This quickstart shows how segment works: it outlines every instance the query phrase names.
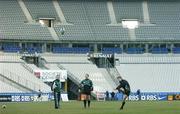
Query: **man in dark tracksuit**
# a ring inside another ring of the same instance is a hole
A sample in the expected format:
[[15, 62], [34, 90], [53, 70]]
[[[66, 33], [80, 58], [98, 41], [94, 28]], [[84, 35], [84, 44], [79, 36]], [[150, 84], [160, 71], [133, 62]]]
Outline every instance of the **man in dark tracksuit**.
[[116, 89], [120, 92], [121, 92], [125, 95], [124, 96], [122, 104], [120, 108], [120, 110], [122, 110], [125, 104], [126, 99], [127, 99], [130, 94], [130, 86], [128, 82], [125, 80], [121, 78], [123, 77], [120, 76], [116, 78], [119, 80], [119, 85]]
[[86, 103], [88, 100], [88, 107], [90, 107], [90, 98], [91, 92], [93, 89], [93, 84], [91, 80], [89, 78], [89, 74], [86, 74], [85, 77], [85, 79], [81, 81], [80, 87], [81, 87], [82, 92], [84, 99], [83, 97], [84, 104], [84, 108], [86, 108]]
[[53, 81], [51, 89], [52, 89], [54, 96], [55, 105], [55, 109], [59, 109], [60, 107], [61, 91], [61, 88], [60, 75], [57, 75], [55, 80]]

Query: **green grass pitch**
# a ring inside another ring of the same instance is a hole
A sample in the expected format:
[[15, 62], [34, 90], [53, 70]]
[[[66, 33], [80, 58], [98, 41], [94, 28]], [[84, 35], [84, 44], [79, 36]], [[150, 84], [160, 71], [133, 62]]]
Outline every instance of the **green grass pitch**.
[[54, 102], [36, 102], [12, 103], [0, 103], [1, 107], [4, 104], [8, 105], [6, 109], [0, 109], [0, 114], [180, 114], [180, 101], [138, 101], [132, 101], [126, 102], [126, 104], [124, 108], [124, 110], [119, 110], [119, 107], [121, 103], [120, 101], [116, 101], [112, 102], [111, 101], [103, 102], [92, 101], [91, 106], [91, 108], [84, 109], [83, 106], [82, 102], [78, 101], [68, 101], [70, 102], [65, 102], [61, 103], [61, 109], [54, 109]]

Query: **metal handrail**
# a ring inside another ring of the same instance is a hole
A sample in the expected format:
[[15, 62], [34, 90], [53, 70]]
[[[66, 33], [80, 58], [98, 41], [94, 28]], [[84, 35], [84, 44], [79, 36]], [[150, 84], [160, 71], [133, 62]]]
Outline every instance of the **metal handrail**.
[[30, 67], [24, 62], [22, 62], [21, 65], [31, 73], [33, 73], [33, 69]]
[[63, 67], [62, 65], [58, 64], [57, 63], [58, 68], [59, 68], [63, 70], [67, 70], [67, 72], [70, 77], [76, 84], [80, 84], [81, 80], [80, 80], [75, 76], [73, 75], [75, 74], [73, 74]]
[[40, 85], [33, 82], [29, 80], [27, 80], [27, 79], [20, 76], [5, 69], [4, 68], [2, 73], [1, 71], [2, 75], [3, 75], [7, 78], [15, 82], [16, 83], [21, 85], [24, 86], [24, 87], [29, 89], [33, 91], [38, 91], [40, 89]]
[[117, 79], [115, 79], [119, 76], [121, 76], [117, 69], [116, 70], [116, 66], [115, 68], [107, 59], [106, 64], [106, 69], [114, 82], [115, 82], [116, 85], [119, 85], [119, 83]]

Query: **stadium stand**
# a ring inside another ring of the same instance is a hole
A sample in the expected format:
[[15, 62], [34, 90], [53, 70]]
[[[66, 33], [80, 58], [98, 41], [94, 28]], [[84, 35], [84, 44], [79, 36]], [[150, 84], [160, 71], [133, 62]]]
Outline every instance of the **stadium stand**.
[[[120, 64], [120, 66], [116, 66], [116, 67], [123, 77], [127, 80], [128, 80], [131, 86], [131, 90], [134, 91], [136, 91], [138, 87], [139, 88], [144, 92], [179, 92], [180, 90], [179, 88], [177, 88], [179, 85], [179, 64], [133, 64], [129, 63], [131, 64]], [[172, 85], [173, 83], [173, 86], [169, 86]]]
[[5, 53], [6, 52], [19, 52], [21, 49], [22, 48], [17, 45], [9, 44], [4, 44], [2, 47]]
[[[93, 0], [85, 1], [77, 0], [79, 1], [74, 1], [58, 0], [59, 4], [65, 17], [65, 18], [70, 25], [57, 24], [55, 23], [54, 28], [60, 39], [68, 41], [122, 41], [128, 41], [129, 37], [128, 28], [122, 28], [122, 25], [112, 26], [108, 25], [110, 22], [109, 16], [107, 8], [107, 1], [105, 0], [98, 1]], [[150, 1], [148, 4], [148, 8], [150, 19], [150, 23], [154, 24], [153, 26], [145, 25], [138, 27], [140, 28], [135, 29], [136, 33], [136, 40], [146, 41], [149, 40], [178, 40], [179, 36], [179, 27], [177, 26], [179, 23], [179, 19], [178, 15], [179, 9], [179, 3], [172, 2], [170, 6], [167, 1], [163, 2]], [[6, 1], [1, 1], [1, 8], [4, 9], [0, 11], [1, 17], [0, 24], [1, 22], [1, 33], [2, 39], [18, 39], [41, 40], [53, 40], [52, 36], [47, 27], [43, 27], [37, 23], [32, 24], [25, 23], [27, 20], [23, 13], [21, 8], [17, 2], [17, 1], [8, 0]], [[128, 1], [130, 2], [116, 0], [112, 2], [115, 14], [117, 21], [121, 24], [122, 19], [138, 19], [140, 23], [144, 23], [143, 22], [142, 1]], [[24, 1], [24, 2], [35, 22], [38, 17], [51, 18], [56, 18], [55, 21], [59, 21], [59, 18], [55, 9], [53, 5], [52, 1], [44, 1], [42, 0], [38, 1], [32, 0]], [[61, 35], [61, 28], [65, 28], [66, 33], [63, 35]], [[11, 10], [8, 8], [11, 7]]]
[[[95, 92], [106, 92], [104, 91], [108, 90], [112, 91], [115, 86], [115, 84], [109, 76], [106, 70], [104, 69], [98, 69], [96, 65], [91, 63], [87, 58], [87, 55], [83, 54], [79, 55], [73, 54], [65, 54], [61, 55], [51, 56], [44, 55], [43, 57], [47, 62], [46, 66], [50, 69], [53, 70], [60, 70], [60, 67], [58, 67], [59, 64], [64, 67], [64, 68], [68, 70], [68, 72], [69, 72], [74, 75], [76, 80], [77, 78], [77, 81], [83, 80], [85, 77], [83, 76], [87, 73], [89, 73], [91, 79], [92, 79], [95, 86], [94, 89]], [[100, 84], [102, 85], [99, 85]]]
[[27, 70], [19, 63], [0, 63], [1, 71], [2, 74], [8, 78], [10, 78], [14, 81], [34, 91], [38, 91], [40, 89], [44, 92], [49, 92], [51, 91], [49, 86], [45, 84], [40, 80], [37, 78], [31, 73]]
[[0, 6], [1, 8], [0, 12], [1, 18], [0, 22], [1, 26], [0, 26], [2, 37], [1, 39], [16, 39], [23, 40], [21, 39], [36, 40], [52, 40], [51, 37], [51, 36], [47, 28], [48, 27], [43, 27], [39, 24], [34, 24], [34, 25], [26, 23], [26, 18], [23, 13], [17, 1], [11, 0], [7, 0], [5, 1], [0, 1]]
[[122, 0], [113, 0], [113, 5], [116, 17], [117, 22], [120, 22], [121, 24], [122, 19], [138, 19], [141, 23], [143, 20], [143, 14], [142, 5], [142, 1], [140, 0], [133, 0], [135, 1], [129, 0], [126, 1]]
[[[110, 79], [106, 73], [103, 73], [107, 75], [103, 75], [101, 74], [105, 71], [101, 71], [104, 69], [98, 69], [95, 65], [91, 64], [75, 64], [67, 63], [65, 64], [61, 64], [61, 65], [75, 76], [75, 79], [77, 79], [77, 81], [80, 81], [84, 79], [86, 77], [84, 77], [87, 72], [90, 76], [90, 78], [93, 82], [94, 86], [94, 92], [106, 92], [104, 91], [108, 90], [112, 91], [115, 86], [114, 82], [111, 81], [111, 77]], [[58, 64], [47, 64], [48, 68], [54, 70], [59, 70]]]
[[168, 49], [166, 48], [154, 48], [150, 51], [154, 54], [168, 54]]
[[[49, 86], [45, 84], [39, 79], [34, 76], [33, 72], [31, 72], [26, 68], [22, 65], [23, 61], [20, 56], [13, 54], [5, 54], [0, 56], [0, 74], [11, 80], [16, 83], [33, 91], [38, 91], [40, 89], [44, 92], [49, 92], [51, 91]], [[39, 68], [35, 67], [32, 65], [32, 67], [28, 65], [32, 70], [37, 69]], [[26, 92], [30, 92], [28, 91], [23, 91]]]
[[142, 48], [128, 48], [126, 51], [127, 54], [140, 54], [144, 53], [144, 49]]
[[[123, 77], [128, 80], [133, 87], [131, 87], [132, 89], [132, 91], [136, 91], [136, 88], [141, 88], [142, 91], [147, 92], [172, 92], [177, 92], [180, 90], [177, 87], [179, 83], [179, 75], [178, 77], [180, 58], [179, 60], [179, 55], [157, 54], [159, 55], [149, 54], [144, 54], [138, 55], [140, 54], [135, 54], [131, 55], [131, 54], [122, 55], [118, 54], [117, 57], [119, 61], [116, 65], [116, 68]], [[173, 87], [167, 86], [169, 85], [173, 83], [174, 85]]]
[[18, 89], [0, 80], [0, 85], [4, 85], [0, 87], [0, 93], [6, 92], [7, 93], [20, 93], [24, 91], [21, 91]]
[[136, 30], [136, 38], [139, 40], [143, 41], [162, 40], [179, 40], [179, 31], [178, 33], [179, 27], [177, 26], [160, 26], [156, 25], [158, 26], [152, 26], [146, 27], [144, 26], [137, 29]]
[[[60, 30], [63, 26], [67, 31], [70, 31], [66, 34], [62, 36], [63, 40], [73, 40], [73, 39], [77, 41], [81, 40], [86, 41], [92, 41], [115, 40], [127, 40], [128, 36], [128, 30], [121, 28], [123, 27], [113, 26], [107, 26], [106, 24], [110, 23], [109, 21], [108, 15], [106, 2], [104, 1], [99, 1], [98, 3], [95, 1], [81, 2], [83, 1], [70, 1], [72, 2], [64, 1], [60, 1], [60, 4], [66, 19], [67, 19], [67, 22], [75, 24], [73, 26], [71, 25], [55, 25], [55, 29], [59, 35], [60, 37]], [[97, 11], [92, 11], [93, 8], [93, 10], [97, 9]], [[95, 6], [99, 6], [100, 7], [95, 7]], [[91, 13], [90, 11], [91, 8]]]
[[25, 0], [25, 2], [24, 0], [25, 4], [33, 18], [33, 19], [44, 18], [55, 18], [56, 20], [60, 20], [59, 19], [56, 12], [54, 7], [52, 3], [52, 1], [46, 0], [37, 0], [39, 1], [33, 0]]
[[17, 62], [19, 63], [24, 61], [21, 59], [20, 60], [21, 56], [15, 53], [3, 53], [1, 54], [0, 55], [0, 61], [1, 63], [5, 62], [9, 63], [7, 62], [11, 63], [10, 62], [18, 63]]
[[86, 54], [43, 54], [42, 57], [43, 58], [49, 63], [64, 63], [62, 62], [67, 63], [90, 63], [90, 61], [88, 61], [87, 56]]
[[85, 11], [88, 19], [89, 19], [90, 24], [93, 25], [105, 25], [109, 23], [110, 23], [109, 15], [108, 13], [107, 6], [107, 2], [106, 2], [102, 0], [97, 2], [96, 0], [91, 0], [89, 1], [85, 1], [83, 2]]
[[91, 51], [90, 50], [89, 48], [82, 47], [84, 48], [69, 48], [57, 47], [53, 47], [52, 52], [55, 53], [75, 53], [82, 54], [80, 53], [85, 54]]
[[[95, 91], [112, 91], [115, 84], [109, 76], [106, 70], [107, 69], [99, 68], [88, 59], [87, 54], [92, 51], [97, 52], [95, 53], [101, 52], [104, 54], [115, 54], [115, 61], [118, 60], [118, 61], [114, 69], [117, 69], [122, 76], [129, 81], [133, 91], [136, 91], [138, 87], [145, 92], [178, 92], [179, 90], [179, 68], [180, 58], [179, 60], [180, 47], [173, 44], [178, 43], [180, 37], [179, 26], [180, 22], [179, 17], [180, 2], [176, 0], [168, 1], [170, 0], [151, 0], [147, 1], [148, 12], [150, 19], [150, 23], [146, 25], [144, 22], [142, 0], [112, 0], [115, 16], [117, 21], [117, 25], [111, 25], [107, 4], [107, 0], [57, 0], [68, 24], [60, 23], [55, 23], [60, 20], [51, 0], [23, 0], [23, 1], [34, 21], [29, 24], [21, 8], [16, 0], [0, 0], [0, 52], [0, 65], [0, 73], [9, 78], [10, 74], [17, 76], [14, 80], [20, 84], [34, 91], [41, 89], [44, 92], [49, 92], [50, 88], [32, 74], [33, 70], [42, 69], [32, 64], [25, 64], [18, 52], [26, 51], [30, 54], [37, 52], [44, 60], [46, 70], [56, 70], [60, 69], [57, 65], [61, 65], [76, 77], [75, 78], [79, 80], [84, 79], [84, 74], [89, 73], [90, 77], [93, 81], [95, 86]], [[137, 19], [140, 23], [140, 27], [135, 29], [135, 34], [134, 41], [130, 41], [130, 30], [122, 27], [121, 19]], [[44, 18], [55, 18], [53, 28], [60, 39], [54, 41], [48, 27], [44, 26], [37, 22], [39, 17]], [[4, 88], [8, 88], [6, 92], [22, 92], [20, 89], [14, 88], [6, 83], [0, 81], [5, 87], [1, 88], [0, 92], [5, 91]], [[87, 46], [80, 47], [72, 45], [84, 42]], [[132, 43], [144, 45], [142, 47], [128, 45]], [[114, 44], [110, 47], [103, 47], [104, 44]], [[25, 81], [17, 81], [18, 77]], [[35, 43], [40, 45], [29, 45], [28, 44]], [[62, 34], [62, 28], [64, 28], [64, 34]], [[60, 44], [63, 43], [68, 44], [64, 46]], [[45, 50], [47, 46], [50, 51]], [[166, 43], [164, 47], [160, 45]], [[167, 85], [173, 85], [174, 86], [167, 87]], [[31, 82], [28, 84], [25, 82], [27, 81]], [[116, 48], [115, 44], [119, 44]], [[47, 51], [49, 54], [43, 53]], [[152, 45], [157, 43], [157, 46]], [[94, 49], [96, 46], [97, 50]]]
[[169, 54], [171, 55], [165, 54], [139, 54], [141, 55], [137, 54], [126, 54], [120, 55], [121, 54], [117, 55], [116, 56], [116, 57], [118, 60], [120, 64], [149, 64], [147, 63], [152, 64], [169, 64], [173, 63], [176, 64], [180, 63], [179, 55], [173, 55]]
[[79, 80], [82, 80], [86, 77], [84, 77], [87, 72], [90, 76], [90, 79], [93, 81], [94, 85], [94, 91], [101, 92], [106, 92], [104, 91], [108, 90], [112, 91], [113, 89], [112, 85], [110, 85], [108, 80], [106, 80], [106, 78], [102, 75], [100, 71], [97, 67], [96, 65], [90, 64], [61, 64], [61, 65], [76, 76]]
[[180, 53], [180, 48], [178, 47], [174, 48], [173, 49], [173, 53], [176, 54]]
[[155, 26], [144, 26], [137, 29], [136, 28], [136, 33], [137, 39], [142, 40], [179, 40], [180, 35], [179, 32], [179, 26], [176, 25], [179, 25], [179, 2], [177, 2], [174, 0], [170, 2], [166, 0], [156, 1], [158, 0], [150, 0], [152, 1], [148, 1], [148, 5], [150, 18], [150, 22], [153, 24], [155, 24]]
[[66, 1], [59, 1], [61, 7], [65, 17], [68, 23], [74, 24], [72, 25], [55, 25], [54, 27], [58, 35], [61, 36], [60, 31], [63, 26], [65, 29], [65, 31], [69, 31], [68, 33], [62, 36], [62, 39], [65, 40], [94, 40], [91, 28], [88, 23], [89, 23], [88, 18], [87, 20], [86, 14], [82, 1], [78, 1], [80, 0], [76, 1], [70, 1], [72, 2]]
[[102, 53], [106, 54], [104, 53], [109, 54], [107, 53], [111, 54], [115, 53], [120, 54], [122, 53], [122, 49], [120, 48], [103, 48], [102, 51]]
[[179, 2], [175, 1], [177, 0], [172, 0], [171, 2], [167, 0], [161, 0], [157, 2], [157, 0], [150, 0], [152, 1], [148, 1], [149, 10], [151, 22], [157, 24], [155, 25], [166, 26], [177, 26], [177, 25], [179, 22], [179, 15], [176, 14], [179, 14]]
[[[87, 73], [89, 73], [90, 77], [93, 81], [94, 85], [94, 92], [106, 92], [104, 91], [108, 90], [112, 91], [115, 85], [114, 82], [112, 82], [110, 77], [108, 77], [107, 72], [103, 71], [103, 69], [98, 69], [96, 65], [91, 63], [87, 60], [87, 56], [83, 55], [79, 56], [79, 57], [75, 55], [74, 56], [69, 56], [66, 54], [64, 54], [64, 58], [61, 54], [61, 56], [53, 57], [43, 56], [47, 62], [47, 67], [52, 70], [59, 70], [58, 63], [61, 65], [75, 76], [75, 79], [77, 79], [77, 81], [82, 80], [84, 79], [84, 75]], [[103, 85], [98, 85], [101, 84]], [[72, 53], [71, 55], [73, 55]], [[55, 64], [52, 64], [53, 63]]]

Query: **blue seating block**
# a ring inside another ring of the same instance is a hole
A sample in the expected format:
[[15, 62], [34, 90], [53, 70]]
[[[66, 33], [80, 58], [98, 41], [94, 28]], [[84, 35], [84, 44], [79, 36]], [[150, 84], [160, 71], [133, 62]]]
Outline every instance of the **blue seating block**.
[[144, 49], [142, 48], [128, 48], [126, 52], [128, 54], [140, 54], [144, 53]]
[[122, 49], [120, 48], [103, 48], [102, 51], [102, 53], [107, 54], [111, 54], [115, 53], [120, 54], [122, 53]]
[[56, 47], [56, 46], [52, 48], [52, 52], [55, 53], [78, 53], [85, 54], [89, 52], [90, 50], [90, 48], [84, 47], [86, 48], [82, 47], [84, 48], [76, 48], [78, 47], [72, 48], [60, 47]]
[[168, 54], [168, 49], [166, 48], [153, 48], [151, 51], [152, 54]]

